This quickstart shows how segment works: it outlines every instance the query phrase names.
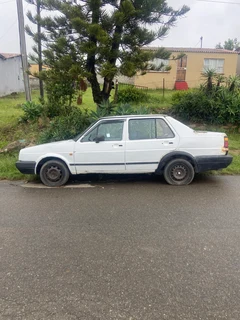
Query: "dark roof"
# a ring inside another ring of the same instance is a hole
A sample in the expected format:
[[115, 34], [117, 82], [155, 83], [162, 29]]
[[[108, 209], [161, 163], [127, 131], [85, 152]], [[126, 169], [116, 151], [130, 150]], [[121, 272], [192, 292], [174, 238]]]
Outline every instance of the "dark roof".
[[21, 54], [9, 53], [0, 53], [0, 58], [4, 59], [8, 59], [16, 57], [21, 56]]
[[[205, 48], [195, 48], [177, 47], [163, 47], [167, 50], [171, 52], [181, 52], [186, 53], [184, 52], [202, 53], [208, 53], [225, 54], [237, 54], [237, 52], [235, 51], [227, 50], [223, 49]], [[162, 47], [143, 47], [144, 50], [154, 50], [154, 51], [159, 49]]]

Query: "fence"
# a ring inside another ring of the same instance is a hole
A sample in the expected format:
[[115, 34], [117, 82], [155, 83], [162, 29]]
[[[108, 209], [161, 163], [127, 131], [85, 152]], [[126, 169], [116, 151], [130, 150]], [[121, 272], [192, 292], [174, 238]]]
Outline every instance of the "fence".
[[127, 83], [118, 82], [116, 81], [115, 85], [118, 84], [119, 88], [119, 89], [127, 87], [134, 87], [138, 89], [146, 90], [150, 89], [146, 86], [137, 85], [133, 84]]
[[[158, 82], [149, 80], [148, 81], [144, 81], [144, 87], [148, 88], [149, 89], [161, 89], [165, 88], [166, 89], [172, 90], [176, 87], [175, 86], [176, 81], [174, 80], [171, 81], [171, 80], [162, 79], [162, 80]], [[198, 88], [203, 81], [199, 80], [187, 80], [186, 82], [189, 88]]]

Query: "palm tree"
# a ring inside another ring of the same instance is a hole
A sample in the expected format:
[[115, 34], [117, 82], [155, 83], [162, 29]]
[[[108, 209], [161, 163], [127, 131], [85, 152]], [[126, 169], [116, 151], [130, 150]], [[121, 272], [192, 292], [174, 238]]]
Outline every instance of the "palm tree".
[[234, 92], [236, 88], [239, 88], [240, 86], [240, 77], [237, 75], [232, 75], [234, 76], [229, 76], [229, 78], [227, 80], [227, 84], [230, 92]]
[[215, 69], [211, 69], [207, 68], [209, 69], [205, 69], [203, 73], [202, 74], [202, 75], [205, 80], [204, 86], [207, 92], [212, 92], [214, 82], [214, 78], [215, 79], [217, 74], [216, 73]]
[[225, 75], [224, 77], [222, 74], [217, 74], [215, 78], [217, 82], [217, 87], [221, 87], [219, 86], [226, 81]]

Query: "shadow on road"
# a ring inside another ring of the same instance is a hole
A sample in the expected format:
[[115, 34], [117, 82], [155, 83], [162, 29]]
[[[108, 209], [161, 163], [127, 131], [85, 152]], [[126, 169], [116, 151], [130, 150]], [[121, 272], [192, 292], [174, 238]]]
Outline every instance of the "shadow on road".
[[[126, 183], [136, 183], [140, 182], [149, 183], [167, 184], [165, 181], [163, 176], [159, 176], [151, 174], [123, 174], [119, 175], [115, 174], [85, 174], [83, 175], [77, 175], [71, 176], [69, 182], [72, 183], [119, 183], [117, 182]], [[196, 175], [192, 183], [194, 184], [211, 183], [216, 181], [216, 176], [207, 174], [196, 174]]]

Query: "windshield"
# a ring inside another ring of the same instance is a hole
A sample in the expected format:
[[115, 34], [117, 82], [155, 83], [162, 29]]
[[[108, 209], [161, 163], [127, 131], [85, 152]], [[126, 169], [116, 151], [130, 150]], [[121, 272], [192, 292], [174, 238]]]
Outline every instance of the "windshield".
[[99, 119], [95, 121], [91, 124], [91, 125], [82, 132], [78, 134], [78, 135], [73, 138], [74, 141], [80, 140], [78, 139], [85, 134], [88, 130], [96, 124], [96, 121], [97, 123]]

